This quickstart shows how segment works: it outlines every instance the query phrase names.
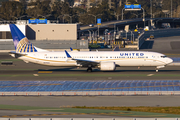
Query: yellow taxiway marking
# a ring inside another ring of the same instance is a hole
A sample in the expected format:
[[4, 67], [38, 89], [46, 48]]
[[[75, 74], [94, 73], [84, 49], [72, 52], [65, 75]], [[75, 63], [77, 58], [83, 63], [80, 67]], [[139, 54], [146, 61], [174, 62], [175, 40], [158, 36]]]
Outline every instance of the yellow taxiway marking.
[[149, 74], [146, 76], [153, 76], [155, 74]]
[[38, 73], [52, 73], [52, 71], [38, 71]]
[[37, 74], [32, 74], [35, 76], [40, 76]]

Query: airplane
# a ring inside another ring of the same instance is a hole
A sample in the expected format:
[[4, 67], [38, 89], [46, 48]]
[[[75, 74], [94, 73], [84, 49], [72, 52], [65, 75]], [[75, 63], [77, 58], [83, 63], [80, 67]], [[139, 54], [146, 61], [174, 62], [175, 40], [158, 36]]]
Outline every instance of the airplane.
[[15, 24], [9, 24], [15, 48], [15, 51], [10, 51], [10, 55], [14, 57], [22, 60], [26, 62], [27, 63], [31, 62], [34, 63], [48, 66], [67, 67], [84, 67], [88, 69], [86, 70], [92, 72], [92, 68], [97, 68], [103, 71], [113, 71], [117, 68], [115, 67], [130, 66], [135, 66], [139, 67], [144, 66], [152, 66], [156, 67], [156, 72], [158, 72], [158, 69], [164, 67], [168, 64], [170, 64], [173, 60], [163, 54], [155, 52], [135, 51], [81, 51], [77, 52], [69, 51], [71, 52], [63, 51], [59, 52], [51, 51], [46, 50], [35, 47], [27, 38], [18, 28]]

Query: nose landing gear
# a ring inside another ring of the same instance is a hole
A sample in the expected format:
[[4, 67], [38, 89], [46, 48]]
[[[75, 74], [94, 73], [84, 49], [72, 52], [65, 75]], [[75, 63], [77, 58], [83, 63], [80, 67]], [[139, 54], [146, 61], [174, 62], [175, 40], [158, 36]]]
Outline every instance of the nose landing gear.
[[156, 72], [158, 72], [158, 69], [166, 67], [164, 66], [157, 66], [156, 68]]

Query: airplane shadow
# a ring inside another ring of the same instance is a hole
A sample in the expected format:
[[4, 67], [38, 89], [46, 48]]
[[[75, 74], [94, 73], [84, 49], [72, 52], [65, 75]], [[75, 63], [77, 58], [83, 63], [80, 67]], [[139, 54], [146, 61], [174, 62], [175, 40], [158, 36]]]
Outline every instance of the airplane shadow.
[[[97, 72], [100, 73], [98, 72], [105, 73], [111, 73], [124, 72], [128, 72], [126, 73], [131, 72], [129, 73], [138, 72], [136, 73], [140, 72], [138, 73], [144, 73], [149, 72], [158, 73], [154, 70], [156, 69], [145, 70], [133, 69], [134, 70], [130, 69], [129, 70], [125, 69], [127, 70], [122, 70], [108, 71], [102, 71], [98, 69], [93, 69], [92, 73], [93, 72]], [[50, 69], [39, 69], [36, 71], [47, 71], [62, 72], [81, 72], [90, 73], [92, 72], [87, 72], [86, 69], [80, 69], [82, 68], [78, 69], [77, 69], [73, 67], [69, 68], [64, 68]], [[180, 72], [180, 70], [163, 70], [159, 69], [159, 73], [162, 72]]]
[[151, 41], [145, 41], [141, 47], [139, 48], [142, 49], [152, 49], [153, 48], [154, 40], [149, 40]]
[[39, 69], [36, 71], [76, 71], [78, 70], [73, 67], [66, 67], [68, 68], [64, 68], [50, 69]]
[[160, 73], [161, 72], [180, 72], [180, 70], [160, 70], [157, 72], [155, 70], [116, 70], [114, 71], [101, 71], [104, 72], [113, 72], [111, 73], [118, 72], [133, 72], [131, 73], [136, 72], [142, 73], [145, 72], [143, 73], [150, 72], [159, 73], [158, 72]]

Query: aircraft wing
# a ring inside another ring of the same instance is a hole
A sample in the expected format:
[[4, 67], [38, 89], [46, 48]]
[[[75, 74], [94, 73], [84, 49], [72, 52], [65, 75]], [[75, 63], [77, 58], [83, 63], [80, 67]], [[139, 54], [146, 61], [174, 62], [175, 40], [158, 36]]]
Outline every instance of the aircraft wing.
[[97, 66], [99, 63], [100, 62], [87, 60], [79, 59], [71, 59], [74, 60], [78, 63], [76, 64], [80, 64], [84, 67], [88, 67], [90, 65], [93, 67]]
[[88, 67], [89, 66], [94, 67], [98, 65], [99, 63], [100, 62], [87, 60], [81, 59], [75, 59], [71, 57], [69, 53], [65, 50], [66, 55], [68, 59], [75, 60], [77, 63], [78, 64], [82, 65], [84, 67]]

